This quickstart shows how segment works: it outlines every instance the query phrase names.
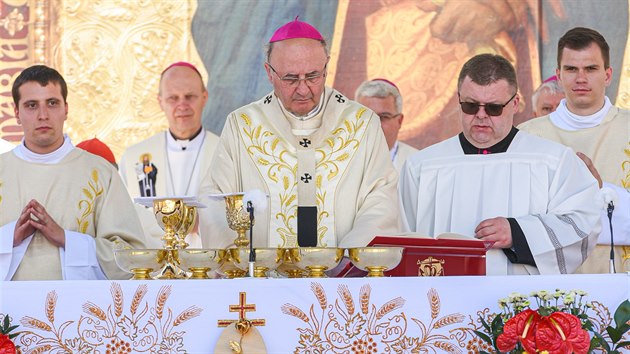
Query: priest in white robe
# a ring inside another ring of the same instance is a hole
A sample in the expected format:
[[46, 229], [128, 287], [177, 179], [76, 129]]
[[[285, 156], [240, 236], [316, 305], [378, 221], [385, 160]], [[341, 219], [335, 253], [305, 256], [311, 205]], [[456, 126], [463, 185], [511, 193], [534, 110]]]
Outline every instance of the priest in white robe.
[[400, 194], [407, 231], [433, 236], [448, 232], [454, 232], [494, 243], [486, 257], [486, 271], [488, 275], [573, 273], [584, 261], [595, 245], [600, 228], [597, 182], [579, 158], [567, 147], [522, 132], [513, 127], [513, 116], [518, 107], [516, 74], [511, 64], [502, 56], [483, 54], [472, 58], [463, 66], [458, 82], [463, 132], [457, 136], [424, 149], [409, 158], [403, 169], [400, 182]]
[[[559, 41], [558, 50], [561, 54], [556, 72], [560, 84], [563, 88], [566, 95], [554, 112], [549, 115], [528, 121], [519, 125], [519, 129], [568, 146], [581, 155], [600, 183], [600, 187], [613, 190], [617, 195], [612, 216], [614, 242], [611, 242], [610, 223], [607, 209], [601, 212], [602, 228], [597, 247], [589, 258], [577, 272], [582, 273], [607, 273], [611, 271], [623, 272], [630, 269], [630, 263], [624, 268], [624, 260], [630, 258], [630, 181], [630, 157], [627, 152], [630, 141], [630, 111], [613, 106], [604, 92], [612, 80], [612, 71], [609, 60], [609, 48], [603, 36], [594, 30], [585, 28], [576, 28], [567, 32]], [[610, 266], [610, 245], [614, 246], [614, 270]]]
[[[168, 120], [169, 128], [127, 148], [120, 159], [120, 173], [131, 197], [150, 196], [142, 193], [146, 189], [158, 197], [175, 196], [183, 197], [198, 196], [202, 181], [209, 179], [212, 158], [219, 139], [215, 134], [203, 128], [201, 118], [208, 94], [201, 75], [196, 67], [186, 62], [176, 62], [167, 67], [162, 73], [158, 101]], [[186, 240], [192, 248], [200, 248], [210, 243], [209, 217], [203, 215], [200, 219], [200, 229], [187, 236]], [[160, 230], [151, 209], [138, 213], [144, 225], [151, 225], [144, 230]], [[164, 234], [163, 230], [147, 234], [151, 246], [162, 247], [160, 239]]]
[[[269, 195], [269, 206], [262, 215], [256, 215], [253, 237], [255, 247], [294, 247], [298, 246], [343, 247], [365, 246], [375, 235], [388, 234], [398, 231], [397, 177], [390, 159], [378, 116], [335, 90], [325, 86], [326, 69], [329, 58], [323, 38], [317, 30], [307, 23], [295, 20], [279, 28], [270, 39], [265, 66], [274, 90], [257, 101], [236, 110], [228, 116], [214, 160], [210, 190], [217, 193], [245, 192], [258, 189]], [[235, 233], [228, 230], [223, 234], [228, 243], [234, 239]]]
[[419, 150], [403, 142], [398, 140], [398, 134], [402, 126], [404, 119], [404, 115], [402, 111], [403, 98], [397, 86], [392, 82], [385, 79], [379, 78], [364, 82], [359, 86], [355, 92], [355, 100], [373, 111], [379, 116], [382, 129], [385, 136], [392, 161], [398, 173], [400, 172], [404, 163], [409, 156]]
[[128, 279], [131, 275], [117, 267], [114, 257], [114, 248], [143, 248], [142, 232], [131, 201], [115, 169], [104, 159], [75, 148], [68, 137], [63, 134], [63, 125], [67, 118], [68, 106], [66, 102], [67, 88], [62, 76], [55, 70], [42, 65], [37, 65], [26, 69], [15, 79], [13, 92], [17, 120], [24, 130], [24, 140], [11, 152], [0, 155], [0, 278], [4, 280], [49, 280]]

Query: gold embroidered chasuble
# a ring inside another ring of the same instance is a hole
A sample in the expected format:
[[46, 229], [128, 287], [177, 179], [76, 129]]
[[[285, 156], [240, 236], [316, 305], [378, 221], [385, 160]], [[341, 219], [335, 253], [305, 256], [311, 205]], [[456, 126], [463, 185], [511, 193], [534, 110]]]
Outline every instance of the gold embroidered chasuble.
[[[398, 225], [397, 175], [393, 167], [377, 115], [332, 89], [326, 88], [320, 113], [322, 125], [310, 135], [298, 136], [293, 134], [289, 120], [280, 106], [281, 102], [271, 92], [260, 100], [236, 110], [228, 116], [213, 163], [212, 190], [219, 193], [244, 192], [258, 188], [269, 195], [269, 205], [263, 217], [257, 214], [254, 230], [254, 244], [258, 247], [295, 247], [297, 243], [297, 209], [299, 201], [313, 202], [317, 207], [317, 230], [318, 246], [325, 247], [365, 246], [375, 235], [397, 232]], [[311, 190], [314, 195], [299, 195], [298, 190]]]
[[[548, 116], [541, 117], [527, 121], [519, 125], [519, 129], [562, 144], [572, 148], [575, 152], [581, 152], [591, 158], [603, 181], [630, 190], [630, 111], [613, 106], [598, 126], [572, 131], [560, 129], [553, 124]], [[594, 252], [577, 272], [584, 273], [609, 273], [609, 259], [610, 245], [598, 245]], [[615, 245], [615, 262], [617, 271], [623, 269], [622, 262], [624, 254], [630, 254], [630, 247]], [[608, 221], [601, 226], [608, 229]], [[622, 235], [615, 234], [615, 238]]]
[[[122, 247], [143, 248], [142, 233], [133, 205], [117, 172], [106, 160], [79, 149], [74, 149], [57, 164], [43, 164], [27, 162], [10, 153], [0, 155], [0, 225], [4, 225], [17, 219], [25, 205], [34, 198], [43, 205], [51, 217], [65, 230], [73, 231], [94, 236], [96, 243], [96, 256], [101, 268], [109, 279], [127, 279], [131, 275], [119, 269], [114, 260], [113, 250], [115, 246]], [[12, 280], [62, 279], [59, 249], [36, 232]]]

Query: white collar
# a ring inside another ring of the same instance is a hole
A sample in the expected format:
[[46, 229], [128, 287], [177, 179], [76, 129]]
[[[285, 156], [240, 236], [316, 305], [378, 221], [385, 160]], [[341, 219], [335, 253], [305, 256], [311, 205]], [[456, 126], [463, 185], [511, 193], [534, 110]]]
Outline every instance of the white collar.
[[167, 147], [169, 151], [196, 151], [200, 149], [205, 139], [206, 130], [202, 128], [202, 131], [194, 138], [189, 140], [187, 139], [180, 140], [173, 137], [168, 130], [165, 132], [167, 143]]
[[567, 107], [566, 99], [562, 99], [556, 110], [550, 114], [550, 120], [556, 127], [570, 131], [574, 131], [598, 126], [605, 117], [612, 105], [608, 97], [605, 97], [605, 101], [603, 107], [598, 111], [591, 115], [585, 116], [578, 115], [569, 111]]
[[68, 154], [75, 148], [67, 134], [64, 134], [64, 141], [61, 147], [54, 151], [47, 154], [39, 154], [32, 151], [28, 149], [25, 145], [25, 140], [23, 139], [21, 144], [17, 146], [13, 151], [17, 157], [25, 161], [29, 162], [47, 164], [54, 164], [59, 162]]

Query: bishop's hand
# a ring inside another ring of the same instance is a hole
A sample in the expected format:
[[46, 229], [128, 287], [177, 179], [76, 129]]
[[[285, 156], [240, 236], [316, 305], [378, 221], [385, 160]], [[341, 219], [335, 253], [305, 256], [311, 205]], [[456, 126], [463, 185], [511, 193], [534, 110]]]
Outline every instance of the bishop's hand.
[[510, 224], [506, 217], [497, 217], [495, 218], [483, 220], [475, 229], [475, 238], [477, 238], [486, 241], [493, 241], [495, 242], [492, 248], [499, 249], [508, 248], [512, 247], [512, 237]]
[[17, 246], [36, 231], [38, 231], [48, 240], [57, 247], [65, 247], [65, 232], [48, 213], [44, 207], [40, 203], [33, 199], [25, 207], [17, 220], [14, 232], [14, 240], [13, 247]]

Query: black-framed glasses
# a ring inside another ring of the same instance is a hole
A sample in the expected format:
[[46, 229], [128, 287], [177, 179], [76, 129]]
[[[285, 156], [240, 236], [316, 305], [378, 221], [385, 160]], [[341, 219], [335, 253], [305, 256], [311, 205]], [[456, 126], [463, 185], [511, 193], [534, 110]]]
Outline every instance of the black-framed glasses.
[[310, 87], [319, 85], [326, 76], [327, 62], [321, 71], [307, 74], [302, 78], [295, 74], [287, 74], [281, 77], [272, 65], [268, 61], [267, 64], [280, 80], [283, 86], [289, 88], [293, 88], [298, 86], [300, 81], [304, 81], [306, 85]]
[[396, 118], [402, 114], [400, 113], [393, 114], [391, 113], [385, 112], [383, 113], [377, 114], [379, 117], [381, 121], [388, 121], [393, 119]]
[[503, 108], [507, 106], [515, 97], [517, 94], [516, 92], [505, 104], [501, 104], [491, 103], [482, 104], [474, 102], [464, 102], [460, 101], [459, 103], [461, 106], [462, 111], [466, 114], [473, 115], [479, 111], [480, 107], [484, 107], [485, 112], [490, 116], [499, 116], [503, 113]]

